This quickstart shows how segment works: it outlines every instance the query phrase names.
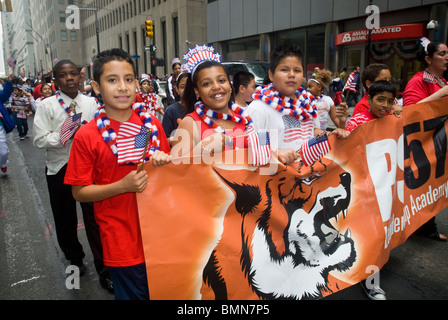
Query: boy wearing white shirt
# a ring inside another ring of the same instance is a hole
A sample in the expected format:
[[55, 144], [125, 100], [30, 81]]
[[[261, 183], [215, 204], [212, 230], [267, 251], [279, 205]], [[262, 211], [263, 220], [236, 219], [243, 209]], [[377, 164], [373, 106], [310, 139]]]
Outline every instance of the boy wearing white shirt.
[[[64, 60], [57, 63], [54, 68], [55, 83], [59, 90], [55, 95], [44, 100], [37, 110], [34, 121], [34, 147], [47, 150], [46, 161], [46, 177], [55, 224], [58, 243], [67, 260], [80, 268], [80, 275], [84, 273], [83, 259], [85, 255], [77, 234], [78, 224], [76, 204], [71, 191], [71, 186], [63, 184], [73, 139], [68, 140], [64, 145], [61, 141], [60, 134], [62, 125], [71, 116], [82, 113], [81, 121], [84, 124], [93, 119], [98, 106], [94, 99], [80, 94], [78, 90], [81, 77], [77, 67], [71, 60]], [[81, 204], [86, 231], [91, 249], [94, 256], [95, 266], [100, 276], [100, 284], [111, 292], [113, 287], [108, 277], [108, 270], [103, 266], [102, 248], [99, 236], [99, 230], [94, 218], [93, 204]]]
[[[300, 158], [299, 150], [303, 144], [323, 131], [319, 129], [320, 124], [313, 96], [302, 87], [304, 72], [302, 63], [303, 57], [301, 49], [297, 45], [287, 44], [278, 47], [272, 52], [269, 73], [271, 83], [268, 87], [258, 88], [253, 96], [254, 100], [247, 109], [253, 121], [253, 127], [256, 132], [260, 130], [267, 131], [271, 134], [270, 140], [272, 148], [275, 152], [280, 162], [284, 164], [291, 164]], [[330, 134], [335, 134], [339, 137], [345, 137], [349, 135], [342, 129], [337, 129]]]

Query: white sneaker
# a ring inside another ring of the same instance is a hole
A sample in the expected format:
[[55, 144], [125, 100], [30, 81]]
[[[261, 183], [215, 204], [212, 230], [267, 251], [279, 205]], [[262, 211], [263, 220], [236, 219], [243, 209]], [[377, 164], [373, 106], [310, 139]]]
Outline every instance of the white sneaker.
[[369, 289], [366, 287], [365, 280], [360, 283], [366, 294], [370, 300], [387, 300], [386, 297], [386, 293], [378, 286], [374, 286], [373, 288]]

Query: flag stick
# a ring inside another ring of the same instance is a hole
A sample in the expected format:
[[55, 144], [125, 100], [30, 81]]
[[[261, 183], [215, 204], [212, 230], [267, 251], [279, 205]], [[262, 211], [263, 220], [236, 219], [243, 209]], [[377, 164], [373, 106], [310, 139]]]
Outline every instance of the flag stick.
[[138, 174], [139, 173], [143, 170], [145, 161], [145, 158], [148, 151], [149, 143], [151, 135], [151, 131], [148, 131], [146, 136], [145, 147], [144, 152], [142, 158], [142, 163], [139, 168], [138, 170]]

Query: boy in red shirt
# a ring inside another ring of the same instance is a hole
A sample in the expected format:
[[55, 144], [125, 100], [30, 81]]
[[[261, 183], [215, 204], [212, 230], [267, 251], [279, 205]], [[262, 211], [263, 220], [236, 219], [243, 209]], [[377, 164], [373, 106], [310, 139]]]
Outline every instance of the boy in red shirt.
[[[120, 138], [125, 131], [124, 127], [134, 126], [150, 135], [148, 151], [145, 161], [151, 159], [155, 167], [170, 163], [170, 148], [160, 122], [149, 114], [147, 110], [139, 104], [133, 104], [136, 93], [137, 83], [134, 64], [129, 54], [120, 49], [112, 49], [100, 53], [94, 63], [93, 69], [94, 77], [93, 88], [97, 94], [101, 96], [105, 106], [98, 108], [95, 119], [80, 129], [75, 137], [64, 183], [71, 185], [75, 200], [82, 202], [95, 202], [95, 216], [99, 226], [104, 253], [104, 264], [109, 266], [116, 299], [149, 299], [149, 294], [144, 256], [139, 223], [136, 192], [142, 192], [146, 187], [148, 180], [146, 172], [138, 170], [138, 159], [125, 158], [120, 164]], [[129, 137], [136, 139], [138, 134], [134, 134]]]
[[[346, 130], [350, 132], [360, 125], [366, 122], [380, 118], [382, 118], [390, 114], [394, 105], [396, 94], [396, 89], [388, 80], [380, 80], [371, 84], [367, 97], [367, 101], [369, 106], [369, 109], [355, 115], [349, 120], [346, 126]], [[386, 294], [378, 285], [371, 287], [367, 286], [367, 280], [365, 280], [360, 283], [370, 300], [386, 300]]]
[[378, 118], [382, 118], [390, 114], [395, 101], [396, 93], [396, 88], [388, 81], [382, 80], [373, 83], [369, 88], [369, 92], [367, 97], [367, 101], [369, 105], [369, 109], [355, 115], [348, 121], [346, 126], [346, 130], [350, 132], [351, 131], [361, 124]]

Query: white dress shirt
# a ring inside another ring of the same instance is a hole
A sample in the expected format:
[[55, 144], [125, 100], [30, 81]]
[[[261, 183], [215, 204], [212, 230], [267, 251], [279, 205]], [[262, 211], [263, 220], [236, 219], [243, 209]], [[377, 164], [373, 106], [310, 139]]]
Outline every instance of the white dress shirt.
[[[63, 146], [60, 140], [60, 135], [61, 127], [66, 119], [69, 118], [69, 114], [63, 108], [55, 96], [52, 96], [42, 101], [37, 109], [34, 119], [34, 139], [33, 143], [35, 147], [42, 149], [47, 149], [46, 160], [46, 165], [48, 169], [47, 174], [54, 175], [58, 173], [62, 167], [68, 163], [72, 142], [72, 138]], [[76, 109], [76, 113], [82, 113], [82, 121], [89, 121], [93, 119], [98, 106], [94, 99], [80, 94], [74, 99], [69, 98], [68, 96], [61, 92], [61, 97], [68, 107], [74, 100], [77, 104]]]

